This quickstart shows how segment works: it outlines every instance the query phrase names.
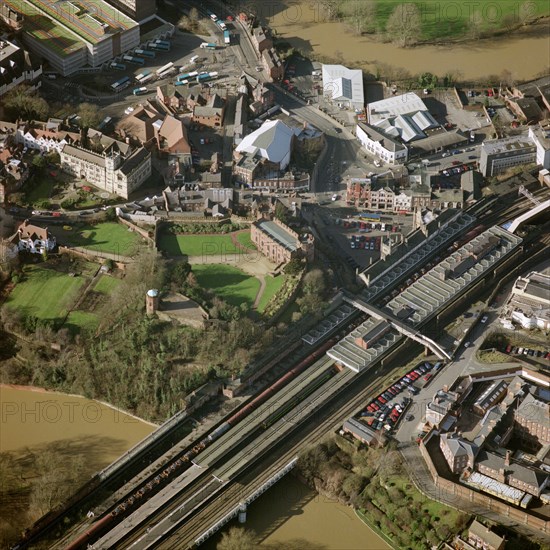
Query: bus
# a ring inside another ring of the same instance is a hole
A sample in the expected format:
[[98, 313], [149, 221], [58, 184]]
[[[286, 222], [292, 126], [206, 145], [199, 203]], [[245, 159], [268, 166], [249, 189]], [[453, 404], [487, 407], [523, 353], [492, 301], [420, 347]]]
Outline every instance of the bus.
[[175, 81], [174, 85], [177, 86], [181, 86], [189, 84], [189, 81], [184, 79], [185, 80], [179, 80]]
[[197, 82], [205, 82], [212, 79], [216, 78], [218, 76], [218, 72], [214, 71], [209, 73], [203, 74], [199, 74], [197, 77]]
[[140, 88], [136, 88], [132, 91], [133, 95], [142, 95], [147, 93], [148, 91], [147, 87], [138, 87]]
[[219, 20], [215, 22], [221, 30], [224, 31], [227, 29], [226, 25], [223, 21]]
[[135, 77], [136, 81], [141, 82], [146, 77], [151, 74], [151, 71], [149, 70], [144, 70]]
[[130, 79], [127, 75], [119, 80], [111, 84], [111, 89], [116, 92], [122, 91], [130, 85]]
[[126, 65], [121, 63], [112, 62], [109, 66], [112, 69], [123, 71], [127, 70], [126, 69]]
[[231, 42], [231, 36], [229, 31], [228, 30], [224, 30], [224, 43], [229, 45]]
[[218, 46], [214, 43], [210, 43], [202, 42], [199, 47], [203, 49], [208, 49], [215, 50], [217, 47]]
[[154, 74], [150, 72], [138, 80], [139, 84], [143, 84], [147, 82], [151, 81], [155, 78], [155, 74]]
[[381, 218], [381, 214], [377, 214], [368, 212], [364, 212], [359, 214], [360, 219], [372, 222], [380, 222]]
[[193, 71], [195, 72], [186, 73], [179, 75], [178, 75], [177, 79], [178, 81], [183, 80], [188, 80], [188, 79], [197, 77], [199, 73], [197, 71]]
[[156, 72], [157, 75], [159, 76], [174, 67], [174, 63], [172, 62], [170, 62], [165, 65], [159, 68]]
[[147, 45], [151, 50], [164, 51], [170, 51], [170, 44], [168, 43], [161, 43], [151, 42]]
[[122, 59], [130, 63], [134, 64], [143, 65], [145, 64], [145, 60], [142, 58], [128, 55], [124, 55]]
[[207, 14], [208, 14], [212, 21], [216, 22], [218, 19], [218, 17], [212, 12], [208, 10], [207, 9]]
[[164, 45], [169, 46], [172, 44], [168, 41], [159, 39], [156, 39], [152, 41], [155, 44], [160, 45]]
[[155, 52], [149, 50], [137, 49], [133, 52], [137, 55], [142, 57], [151, 58], [151, 59], [156, 57], [156, 56]]

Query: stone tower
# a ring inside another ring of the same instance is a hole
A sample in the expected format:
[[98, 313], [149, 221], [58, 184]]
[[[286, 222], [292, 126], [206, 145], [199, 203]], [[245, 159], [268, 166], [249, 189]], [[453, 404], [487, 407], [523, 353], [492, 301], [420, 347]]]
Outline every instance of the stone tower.
[[154, 315], [157, 311], [159, 306], [159, 291], [156, 289], [149, 289], [146, 294], [146, 314], [150, 316], [150, 315]]

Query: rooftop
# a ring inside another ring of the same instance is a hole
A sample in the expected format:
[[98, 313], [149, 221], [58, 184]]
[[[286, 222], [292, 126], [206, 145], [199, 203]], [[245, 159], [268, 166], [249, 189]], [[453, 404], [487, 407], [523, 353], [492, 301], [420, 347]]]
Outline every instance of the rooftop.
[[381, 131], [375, 127], [365, 123], [359, 122], [358, 125], [359, 128], [364, 131], [371, 140], [379, 142], [381, 146], [385, 148], [386, 150], [394, 152], [406, 150], [406, 147], [394, 139], [390, 136], [385, 134]]
[[11, 8], [22, 13], [25, 17], [24, 24], [24, 31], [33, 39], [46, 48], [53, 50], [59, 57], [65, 57], [76, 52], [85, 47], [84, 42], [75, 37], [75, 35], [53, 19], [38, 12], [31, 4], [14, 0], [2, 0]]
[[529, 421], [536, 422], [546, 426], [550, 425], [550, 406], [535, 398], [532, 394], [528, 394], [523, 400], [516, 411], [516, 416]]
[[420, 111], [428, 111], [421, 98], [416, 93], [407, 93], [402, 95], [390, 97], [385, 99], [368, 104], [367, 108], [368, 114], [368, 120], [370, 124], [377, 124], [381, 121], [394, 116], [403, 115]]
[[270, 236], [274, 240], [290, 251], [296, 251], [298, 247], [296, 237], [287, 231], [276, 222], [263, 220], [263, 221], [256, 222], [257, 227], [263, 232]]
[[340, 99], [350, 101], [358, 107], [362, 108], [364, 101], [363, 76], [362, 70], [349, 69], [342, 65], [328, 65], [322, 64], [323, 91], [336, 101]]
[[137, 22], [134, 21], [102, 0], [95, 0], [92, 5], [82, 0], [24, 0], [17, 6], [24, 5], [30, 6], [30, 14], [45, 14], [58, 23], [71, 31], [84, 41], [93, 44], [97, 44], [113, 33], [127, 30], [138, 26]]
[[531, 140], [524, 136], [518, 135], [501, 139], [489, 140], [485, 140], [482, 145], [482, 152], [484, 152], [488, 155], [518, 151], [525, 149], [533, 149], [535, 146]]

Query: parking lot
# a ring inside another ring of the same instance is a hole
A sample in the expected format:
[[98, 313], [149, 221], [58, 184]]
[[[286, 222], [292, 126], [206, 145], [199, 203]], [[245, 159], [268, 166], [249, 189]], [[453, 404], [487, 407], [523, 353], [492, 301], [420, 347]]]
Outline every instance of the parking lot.
[[410, 422], [421, 419], [415, 416], [416, 411], [409, 410], [413, 396], [418, 394], [421, 389], [429, 385], [442, 366], [442, 363], [431, 363], [426, 361], [419, 364], [413, 369], [370, 401], [359, 415], [361, 421], [376, 431], [384, 430], [389, 433], [397, 429], [401, 421]]

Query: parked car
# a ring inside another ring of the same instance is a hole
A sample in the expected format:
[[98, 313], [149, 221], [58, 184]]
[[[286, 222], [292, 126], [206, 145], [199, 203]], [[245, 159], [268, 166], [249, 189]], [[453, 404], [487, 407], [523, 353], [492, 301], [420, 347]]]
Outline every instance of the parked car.
[[487, 322], [488, 318], [488, 316], [486, 315], [484, 315], [481, 320], [481, 323], [485, 324]]

